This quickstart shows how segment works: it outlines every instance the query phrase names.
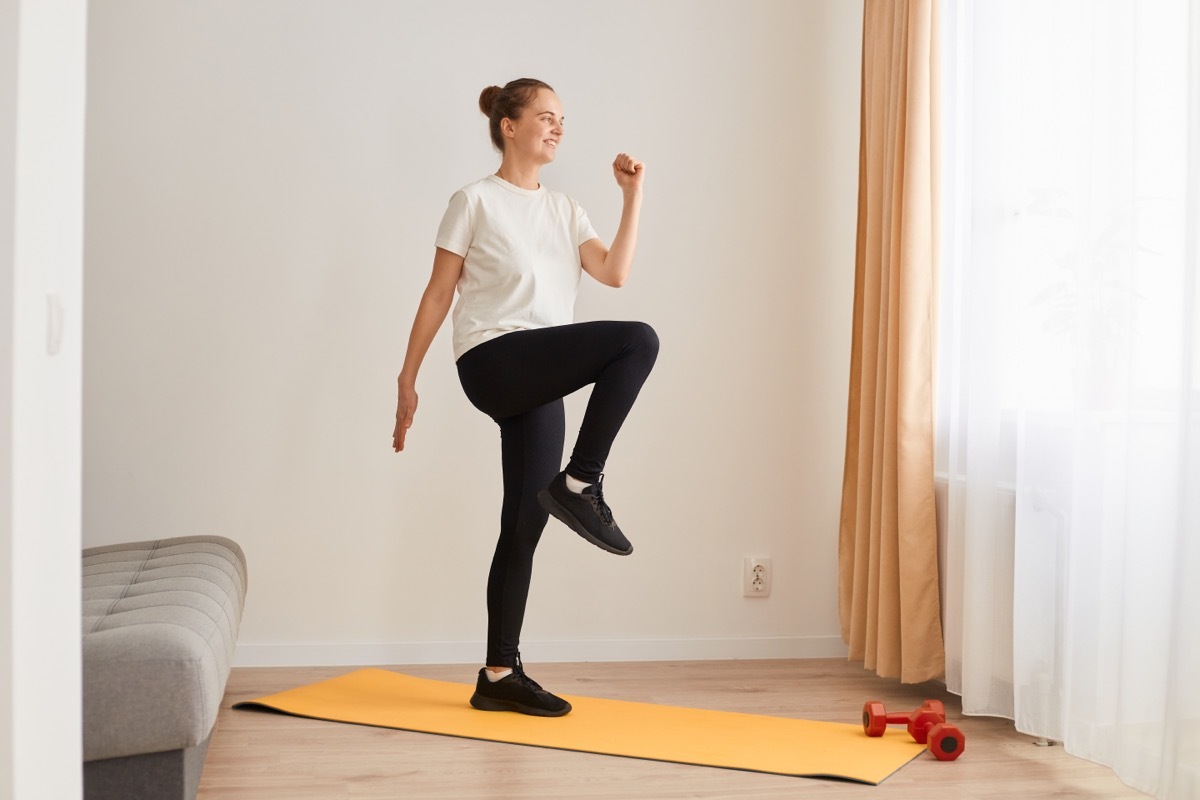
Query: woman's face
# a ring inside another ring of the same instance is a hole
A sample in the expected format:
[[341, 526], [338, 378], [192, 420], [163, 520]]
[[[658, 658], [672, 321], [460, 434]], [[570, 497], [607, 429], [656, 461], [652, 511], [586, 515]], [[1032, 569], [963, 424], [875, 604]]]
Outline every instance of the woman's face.
[[555, 93], [543, 88], [538, 90], [534, 98], [525, 106], [519, 119], [511, 121], [511, 135], [507, 146], [515, 150], [514, 154], [531, 159], [542, 165], [553, 161], [564, 132], [562, 107]]

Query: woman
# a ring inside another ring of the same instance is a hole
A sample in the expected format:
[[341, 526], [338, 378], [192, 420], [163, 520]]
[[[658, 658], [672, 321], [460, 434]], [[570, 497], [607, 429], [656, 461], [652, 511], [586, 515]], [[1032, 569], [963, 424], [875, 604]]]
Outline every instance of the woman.
[[[611, 248], [604, 246], [575, 200], [540, 184], [540, 169], [554, 160], [564, 132], [562, 105], [551, 87], [535, 79], [521, 79], [481, 92], [479, 107], [488, 118], [492, 142], [503, 158], [497, 172], [454, 193], [438, 231], [432, 275], [418, 308], [400, 377], [393, 449], [401, 451], [419, 401], [414, 385], [421, 362], [449, 310], [456, 288], [460, 295], [454, 311], [454, 354], [460, 381], [470, 402], [500, 425], [502, 445], [503, 493], [500, 534], [487, 582], [488, 652], [470, 704], [480, 710], [507, 710], [541, 716], [561, 716], [571, 711], [568, 702], [546, 691], [524, 673], [519, 654], [519, 641], [529, 587], [534, 552], [550, 513], [588, 541], [614, 554], [628, 555], [633, 549], [614, 519], [602, 492], [603, 468], [613, 442], [656, 359], [659, 342], [653, 329], [640, 322], [573, 323], [573, 308], [582, 271], [607, 286], [620, 287], [628, 277], [635, 250], [645, 166], [622, 152], [612, 166], [623, 197], [622, 216]], [[571, 458], [561, 472], [565, 427], [562, 398], [588, 384], [594, 384]]]

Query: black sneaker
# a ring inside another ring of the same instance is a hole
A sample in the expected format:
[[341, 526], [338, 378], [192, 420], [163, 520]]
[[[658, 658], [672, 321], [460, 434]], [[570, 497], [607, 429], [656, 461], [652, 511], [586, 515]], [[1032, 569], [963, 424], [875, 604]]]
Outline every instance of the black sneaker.
[[512, 711], [534, 716], [557, 717], [567, 714], [572, 708], [568, 702], [548, 692], [525, 674], [519, 660], [511, 674], [496, 682], [490, 681], [486, 674], [486, 667], [481, 669], [478, 676], [476, 690], [469, 702], [477, 710], [492, 711]]
[[603, 475], [597, 483], [586, 488], [579, 494], [569, 491], [565, 481], [565, 472], [561, 472], [551, 482], [548, 488], [538, 493], [538, 499], [542, 507], [592, 544], [617, 555], [628, 555], [633, 552], [633, 547], [614, 520], [610, 509], [604, 500], [602, 490]]

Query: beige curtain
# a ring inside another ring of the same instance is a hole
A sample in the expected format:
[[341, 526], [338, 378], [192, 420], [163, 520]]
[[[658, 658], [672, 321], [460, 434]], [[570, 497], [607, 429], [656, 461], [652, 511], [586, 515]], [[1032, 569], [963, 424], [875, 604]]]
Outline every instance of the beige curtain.
[[945, 672], [940, 614], [933, 473], [933, 371], [937, 244], [937, 97], [936, 0], [866, 0], [864, 11], [859, 195], [853, 342], [839, 548], [839, 605], [843, 635], [851, 656], [879, 674], [912, 683], [938, 678]]

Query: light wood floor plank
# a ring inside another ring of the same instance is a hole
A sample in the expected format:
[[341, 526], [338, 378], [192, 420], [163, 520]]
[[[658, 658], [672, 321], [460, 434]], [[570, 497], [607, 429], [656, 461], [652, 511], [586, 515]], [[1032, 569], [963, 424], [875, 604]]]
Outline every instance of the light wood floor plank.
[[[1146, 798], [1120, 782], [1110, 769], [1066, 754], [1062, 747], [1038, 747], [1005, 719], [962, 716], [959, 700], [937, 684], [906, 686], [879, 677], [841, 659], [528, 665], [529, 674], [553, 692], [858, 724], [863, 702], [876, 698], [899, 710], [917, 707], [925, 697], [940, 699], [967, 737], [967, 749], [958, 761], [942, 763], [925, 754], [876, 787], [832, 781], [794, 778], [528, 747], [318, 721], [252, 711], [233, 711], [231, 704], [349, 672], [355, 668], [239, 668], [232, 671], [201, 781], [198, 800], [377, 800], [403, 798], [581, 798], [647, 800], [682, 798], [781, 798], [790, 797], [887, 800], [1001, 800], [1005, 798]], [[461, 665], [390, 667], [411, 675], [464, 683], [464, 703], [472, 691], [475, 667]]]

